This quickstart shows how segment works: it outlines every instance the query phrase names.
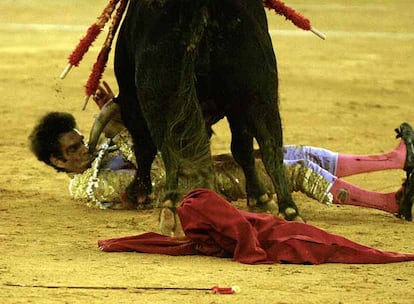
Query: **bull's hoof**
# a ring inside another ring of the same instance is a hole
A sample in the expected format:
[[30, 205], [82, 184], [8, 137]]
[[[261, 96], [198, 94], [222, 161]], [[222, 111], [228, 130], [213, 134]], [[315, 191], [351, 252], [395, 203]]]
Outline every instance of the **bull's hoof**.
[[159, 225], [161, 234], [167, 235], [173, 237], [183, 237], [184, 234], [180, 220], [176, 213], [176, 207], [173, 201], [169, 200], [164, 201], [164, 202], [160, 212], [159, 219]]
[[249, 210], [253, 212], [265, 212], [285, 219], [289, 221], [305, 222], [303, 218], [299, 215], [297, 210], [291, 207], [287, 208], [280, 213], [279, 208], [277, 201], [276, 195], [263, 194], [257, 199], [250, 199], [248, 202]]
[[278, 209], [276, 200], [270, 198], [269, 195], [265, 193], [257, 198], [255, 197], [251, 197], [247, 199], [247, 204], [250, 212], [269, 212], [273, 214], [274, 214], [273, 211]]
[[263, 194], [259, 199], [260, 203], [264, 205], [265, 209], [265, 211], [273, 215], [278, 215], [278, 211], [279, 209], [276, 197], [277, 196], [273, 195]]
[[171, 202], [169, 201], [168, 201], [164, 203], [164, 207], [161, 209], [159, 217], [159, 225], [161, 234], [167, 235], [169, 236], [173, 236], [176, 224], [176, 218], [175, 211], [173, 211], [171, 207], [167, 205]]
[[126, 192], [125, 192], [121, 194], [120, 201], [121, 201], [119, 210], [120, 209], [129, 210], [142, 210], [151, 209], [154, 207], [153, 204], [155, 197], [156, 196], [152, 195], [145, 196], [145, 199], [132, 198], [132, 199], [128, 196]]
[[126, 192], [123, 192], [120, 197], [120, 201], [121, 201], [119, 209], [130, 210], [136, 209], [136, 205], [137, 205], [135, 201], [129, 199], [129, 198]]
[[137, 198], [136, 210], [142, 210], [151, 209], [154, 207], [154, 203], [155, 199], [156, 199], [155, 194], [149, 194], [149, 195], [138, 197]]
[[299, 215], [297, 210], [291, 207], [288, 207], [283, 211], [278, 214], [278, 216], [283, 218], [289, 221], [303, 222], [303, 223], [305, 222], [303, 218]]

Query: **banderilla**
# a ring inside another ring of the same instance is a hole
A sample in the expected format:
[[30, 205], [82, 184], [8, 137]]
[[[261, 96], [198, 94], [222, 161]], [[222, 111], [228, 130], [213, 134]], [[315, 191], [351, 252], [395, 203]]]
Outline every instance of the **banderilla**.
[[144, 286], [135, 286], [131, 287], [123, 286], [84, 286], [62, 285], [36, 285], [24, 284], [12, 283], [8, 282], [3, 284], [5, 286], [14, 287], [33, 288], [56, 289], [73, 289], [96, 290], [165, 290], [188, 291], [211, 291], [212, 293], [223, 294], [232, 294], [240, 292], [240, 287], [236, 285], [229, 287], [225, 287], [213, 286], [212, 288], [196, 287], [160, 287], [152, 286], [154, 287]]

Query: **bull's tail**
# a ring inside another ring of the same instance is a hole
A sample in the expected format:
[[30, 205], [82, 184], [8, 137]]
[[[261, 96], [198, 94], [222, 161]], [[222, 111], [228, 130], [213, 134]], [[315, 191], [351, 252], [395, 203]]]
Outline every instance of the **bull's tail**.
[[179, 188], [198, 187], [214, 188], [214, 179], [210, 150], [210, 141], [209, 134], [206, 129], [201, 107], [198, 100], [195, 84], [195, 65], [200, 43], [203, 38], [208, 25], [209, 17], [209, 11], [207, 6], [203, 6], [194, 13], [189, 28], [190, 30], [186, 39], [186, 48], [181, 63], [180, 78], [177, 90], [177, 98], [179, 101], [179, 109], [171, 119], [169, 123], [171, 127], [166, 131], [163, 143], [163, 147], [168, 150], [170, 161], [174, 162], [179, 161], [180, 163], [172, 165], [177, 167], [178, 179], [180, 183]]

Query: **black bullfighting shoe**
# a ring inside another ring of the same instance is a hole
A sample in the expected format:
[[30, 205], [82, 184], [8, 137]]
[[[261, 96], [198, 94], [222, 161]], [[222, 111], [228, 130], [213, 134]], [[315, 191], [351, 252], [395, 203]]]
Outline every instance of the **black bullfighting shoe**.
[[396, 197], [399, 205], [399, 209], [398, 214], [397, 216], [408, 221], [412, 221], [412, 208], [414, 201], [414, 171], [409, 174], [407, 172], [407, 178], [404, 182], [401, 189], [396, 193]]
[[407, 153], [404, 168], [407, 174], [407, 178], [408, 180], [408, 176], [414, 169], [414, 132], [410, 124], [404, 122], [401, 124], [399, 129], [395, 129], [396, 133], [397, 133], [396, 138], [402, 138], [406, 146]]

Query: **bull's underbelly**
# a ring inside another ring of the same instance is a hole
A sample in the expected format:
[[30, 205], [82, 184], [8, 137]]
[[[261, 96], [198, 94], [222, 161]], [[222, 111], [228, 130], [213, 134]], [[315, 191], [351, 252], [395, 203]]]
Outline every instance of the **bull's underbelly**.
[[[140, 104], [148, 100], [166, 102], [178, 94], [187, 83], [194, 82], [196, 93], [208, 125], [212, 125], [230, 113], [247, 109], [250, 101], [261, 99], [265, 102], [275, 102], [277, 98], [277, 74], [276, 61], [268, 31], [266, 18], [261, 1], [253, 0], [225, 1], [178, 0], [170, 1], [132, 1], [119, 35], [117, 48], [127, 50], [127, 54], [116, 54], [115, 67], [120, 88], [135, 85]], [[209, 2], [207, 19], [200, 21], [197, 17], [197, 9], [204, 8]], [[131, 74], [130, 78], [117, 75]]]

